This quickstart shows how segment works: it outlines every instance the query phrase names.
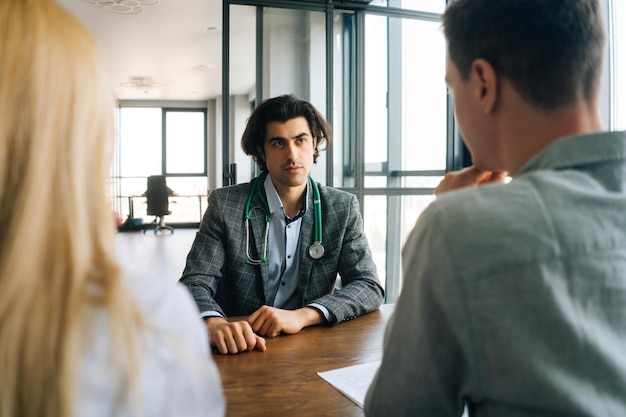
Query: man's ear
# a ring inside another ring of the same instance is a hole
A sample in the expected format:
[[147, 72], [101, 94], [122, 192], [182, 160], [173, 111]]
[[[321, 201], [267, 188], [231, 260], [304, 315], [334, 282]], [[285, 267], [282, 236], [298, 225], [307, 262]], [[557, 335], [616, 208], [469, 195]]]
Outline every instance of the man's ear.
[[471, 69], [472, 73], [471, 76], [475, 78], [477, 97], [481, 104], [485, 113], [490, 114], [496, 106], [498, 98], [498, 79], [496, 71], [490, 63], [484, 59], [477, 59], [473, 61]]
[[264, 150], [262, 147], [256, 147], [258, 154], [262, 159], [265, 163], [266, 162], [266, 158]]

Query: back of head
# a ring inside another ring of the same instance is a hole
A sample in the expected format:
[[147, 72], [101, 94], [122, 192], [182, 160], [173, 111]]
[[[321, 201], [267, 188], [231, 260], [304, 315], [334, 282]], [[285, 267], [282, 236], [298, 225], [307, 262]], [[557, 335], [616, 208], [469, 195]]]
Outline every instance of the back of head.
[[[73, 337], [88, 302], [97, 303], [110, 307], [115, 297], [119, 274], [115, 261], [113, 241], [114, 231], [106, 184], [112, 147], [113, 99], [94, 42], [90, 35], [76, 19], [51, 0], [1, 0], [0, 5], [0, 170], [0, 217], [4, 226], [0, 239], [0, 416], [71, 416]], [[88, 288], [98, 288], [89, 302], [86, 295]]]
[[487, 60], [500, 74], [504, 75], [528, 102], [538, 108], [552, 110], [583, 100], [589, 103], [595, 103], [599, 81], [605, 37], [598, 0], [456, 0], [447, 9], [443, 17], [444, 32], [447, 39], [449, 56], [463, 77], [467, 80], [473, 60], [480, 58]]
[[[106, 197], [106, 184], [113, 142], [112, 132], [114, 103], [98, 54], [96, 46], [90, 35], [76, 19], [51, 0], [3, 0], [0, 5], [0, 105], [0, 211], [6, 233], [0, 234], [0, 249], [3, 257], [17, 243], [27, 239], [32, 260], [33, 250], [43, 251], [52, 239], [55, 247], [67, 245], [71, 246], [73, 241], [92, 237], [89, 225], [99, 223], [105, 212], [110, 220], [110, 205]], [[92, 228], [102, 234], [102, 227], [97, 225]], [[113, 237], [113, 230], [106, 235]]]
[[266, 127], [269, 122], [278, 122], [283, 123], [288, 121], [297, 117], [304, 117], [307, 121], [313, 137], [317, 139], [316, 148], [314, 156], [314, 163], [319, 155], [319, 146], [326, 142], [326, 148], [330, 146], [331, 138], [331, 128], [319, 111], [310, 103], [291, 94], [292, 95], [284, 95], [268, 99], [262, 102], [253, 112], [248, 121], [241, 140], [241, 147], [246, 154], [252, 156], [259, 167], [262, 171], [266, 171], [266, 165], [259, 153], [259, 149], [263, 149], [265, 138], [267, 131]]

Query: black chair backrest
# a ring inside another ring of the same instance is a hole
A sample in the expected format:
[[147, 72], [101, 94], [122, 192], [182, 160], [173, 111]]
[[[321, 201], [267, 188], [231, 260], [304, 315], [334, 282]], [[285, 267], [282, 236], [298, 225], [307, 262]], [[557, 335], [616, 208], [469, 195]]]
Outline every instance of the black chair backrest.
[[146, 193], [147, 201], [147, 215], [163, 216], [169, 214], [170, 214], [169, 207], [169, 195], [170, 193], [166, 183], [166, 179], [163, 175], [148, 176]]

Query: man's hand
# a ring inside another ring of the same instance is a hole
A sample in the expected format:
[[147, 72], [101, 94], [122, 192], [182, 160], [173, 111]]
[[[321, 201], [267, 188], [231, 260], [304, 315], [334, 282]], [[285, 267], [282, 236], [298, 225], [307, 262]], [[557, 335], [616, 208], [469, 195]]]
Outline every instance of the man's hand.
[[469, 166], [458, 171], [448, 172], [436, 188], [435, 194], [439, 195], [445, 192], [450, 191], [469, 186], [478, 186], [494, 182], [504, 183], [507, 176], [507, 172], [501, 171], [484, 171], [479, 169], [474, 166]]
[[282, 333], [292, 334], [297, 333], [305, 327], [316, 324], [322, 323], [324, 319], [322, 314], [317, 309], [310, 307], [305, 307], [295, 310], [287, 310], [275, 308], [266, 305], [261, 307], [248, 317], [248, 322], [254, 331], [261, 336], [274, 337]]
[[210, 337], [210, 344], [216, 346], [220, 353], [225, 354], [229, 353], [234, 354], [244, 351], [249, 351], [256, 348], [261, 351], [266, 351], [265, 339], [255, 334], [250, 325], [247, 321], [242, 321], [228, 322], [221, 317], [209, 317], [206, 322]]

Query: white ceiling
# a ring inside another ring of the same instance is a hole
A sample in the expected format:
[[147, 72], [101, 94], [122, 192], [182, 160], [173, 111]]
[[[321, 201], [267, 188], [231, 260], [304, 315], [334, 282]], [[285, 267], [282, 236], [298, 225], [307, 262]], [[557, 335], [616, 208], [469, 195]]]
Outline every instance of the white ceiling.
[[[110, 12], [97, 5], [88, 3], [83, 0], [56, 0], [81, 20], [93, 35], [100, 46], [116, 97], [120, 100], [159, 100], [204, 101], [221, 95], [222, 37], [222, 0], [160, 0], [159, 4], [145, 8], [142, 13], [134, 15], [123, 15]], [[254, 45], [255, 16], [253, 7], [238, 10], [236, 21], [231, 24], [231, 39], [251, 39], [237, 46], [238, 56], [231, 56], [231, 74], [238, 74], [230, 80], [230, 94], [245, 94], [253, 90], [254, 80]], [[150, 77], [161, 86], [150, 89], [138, 89], [120, 85], [133, 77]]]

